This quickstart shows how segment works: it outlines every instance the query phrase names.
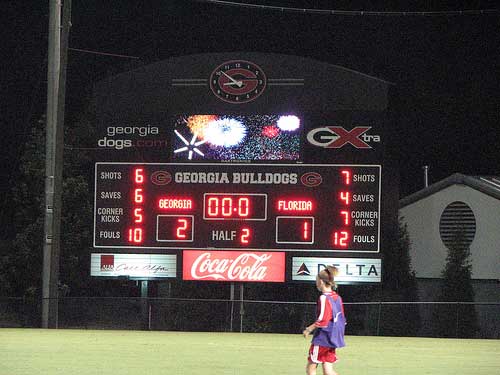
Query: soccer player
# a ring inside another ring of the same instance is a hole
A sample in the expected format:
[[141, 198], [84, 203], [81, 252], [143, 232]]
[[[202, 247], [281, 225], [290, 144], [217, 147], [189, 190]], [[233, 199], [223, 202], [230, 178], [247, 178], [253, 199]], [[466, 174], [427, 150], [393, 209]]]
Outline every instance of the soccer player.
[[338, 375], [333, 369], [333, 363], [337, 362], [336, 349], [344, 346], [344, 337], [345, 321], [344, 310], [341, 297], [334, 291], [335, 287], [334, 277], [339, 273], [336, 267], [329, 266], [318, 273], [316, 280], [316, 287], [322, 293], [319, 298], [317, 304], [317, 319], [303, 331], [303, 335], [306, 339], [310, 333], [314, 332], [313, 337], [309, 351], [306, 372], [307, 375], [315, 375], [318, 364], [322, 364], [324, 375]]

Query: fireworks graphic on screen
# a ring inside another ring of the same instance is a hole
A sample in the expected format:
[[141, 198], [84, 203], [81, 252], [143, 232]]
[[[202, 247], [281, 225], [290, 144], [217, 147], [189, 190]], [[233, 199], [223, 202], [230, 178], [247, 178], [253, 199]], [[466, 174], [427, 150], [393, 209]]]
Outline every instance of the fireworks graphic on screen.
[[277, 122], [277, 125], [281, 130], [286, 131], [294, 131], [300, 128], [300, 120], [297, 116], [291, 115], [286, 115], [280, 117]]
[[206, 141], [211, 144], [216, 146], [231, 147], [235, 146], [241, 143], [245, 136], [247, 131], [245, 126], [240, 121], [230, 118], [223, 118], [221, 119], [208, 122], [208, 123], [204, 132]]
[[298, 160], [300, 156], [301, 128], [301, 119], [294, 115], [204, 115], [180, 116], [175, 119], [173, 146], [174, 159], [190, 160], [194, 159], [211, 160]]
[[192, 135], [191, 141], [188, 142], [177, 130], [174, 130], [174, 131], [176, 135], [184, 145], [174, 151], [174, 153], [178, 153], [187, 152], [188, 156], [188, 160], [191, 160], [193, 157], [193, 153], [196, 153], [202, 157], [204, 156], [203, 152], [197, 147], [206, 142], [206, 140], [199, 140], [198, 142], [198, 138], [196, 133]]

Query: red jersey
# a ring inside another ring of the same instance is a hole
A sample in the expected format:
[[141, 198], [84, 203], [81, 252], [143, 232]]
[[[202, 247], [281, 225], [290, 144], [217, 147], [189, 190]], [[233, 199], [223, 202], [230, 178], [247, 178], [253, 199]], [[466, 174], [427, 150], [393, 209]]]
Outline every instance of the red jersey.
[[332, 326], [328, 324], [333, 320], [333, 315], [332, 300], [336, 302], [339, 298], [342, 312], [342, 316], [344, 313], [344, 309], [342, 301], [338, 294], [335, 291], [323, 293], [318, 299], [317, 306], [317, 318], [314, 324], [316, 328], [309, 352], [308, 361], [312, 363], [334, 363], [337, 361], [336, 348], [331, 341], [330, 343], [328, 328], [329, 330]]
[[[319, 297], [317, 303], [317, 312], [316, 317], [315, 327], [319, 328], [323, 328], [328, 326], [329, 321], [331, 321], [333, 313], [332, 311], [332, 307], [326, 296], [327, 295], [331, 296], [335, 302], [339, 298], [338, 294], [333, 291], [331, 292], [326, 292]], [[342, 312], [344, 315], [344, 308], [342, 303]]]

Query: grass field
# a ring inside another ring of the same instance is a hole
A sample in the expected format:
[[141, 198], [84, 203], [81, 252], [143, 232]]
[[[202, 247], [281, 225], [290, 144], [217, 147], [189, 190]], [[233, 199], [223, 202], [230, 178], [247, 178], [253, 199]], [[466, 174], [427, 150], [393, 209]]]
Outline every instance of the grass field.
[[[304, 374], [305, 354], [310, 343], [300, 335], [214, 333], [76, 330], [0, 329], [0, 375], [81, 375], [171, 374], [218, 374], [256, 375], [267, 374]], [[348, 347], [339, 350], [340, 361], [334, 366], [340, 375], [421, 375], [426, 374], [445, 375], [450, 374], [500, 375], [500, 340], [469, 340], [348, 336], [346, 340]]]

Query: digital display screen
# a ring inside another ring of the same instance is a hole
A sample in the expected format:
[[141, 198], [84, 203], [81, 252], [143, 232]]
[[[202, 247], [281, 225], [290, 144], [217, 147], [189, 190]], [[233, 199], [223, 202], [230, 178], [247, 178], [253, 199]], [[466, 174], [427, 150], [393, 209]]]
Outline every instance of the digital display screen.
[[204, 195], [203, 208], [204, 206], [203, 217], [206, 220], [267, 220], [267, 196], [264, 194], [256, 194], [212, 193], [208, 193]]
[[216, 163], [96, 163], [95, 183], [94, 247], [99, 248], [217, 249], [230, 250], [245, 249], [278, 251], [321, 252], [379, 252], [381, 165], [289, 164], [282, 164]]
[[172, 156], [173, 160], [179, 161], [186, 160], [283, 160], [296, 160], [300, 158], [301, 135], [303, 126], [301, 118], [294, 114], [250, 115], [226, 115], [202, 114], [200, 115], [192, 115], [178, 116], [174, 122]]

